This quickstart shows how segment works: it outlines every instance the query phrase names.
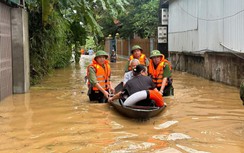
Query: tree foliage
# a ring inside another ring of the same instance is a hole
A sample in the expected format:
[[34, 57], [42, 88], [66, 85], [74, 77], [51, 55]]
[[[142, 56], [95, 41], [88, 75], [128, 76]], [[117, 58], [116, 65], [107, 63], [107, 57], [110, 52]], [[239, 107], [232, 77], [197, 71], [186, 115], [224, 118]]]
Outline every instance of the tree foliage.
[[120, 24], [115, 25], [115, 24], [106, 18], [106, 15], [101, 21], [104, 28], [103, 32], [107, 35], [109, 34], [113, 34], [113, 35], [117, 32], [119, 32], [120, 36], [125, 38], [129, 37], [133, 37], [134, 34], [136, 34], [142, 38], [144, 38], [157, 35], [156, 34], [156, 30], [158, 23], [158, 12], [159, 0], [129, 0], [130, 5], [127, 7], [127, 11], [119, 14], [118, 17]]
[[111, 18], [117, 18], [117, 16], [120, 12], [125, 10], [124, 5], [128, 4], [126, 0], [26, 0], [26, 4], [29, 14], [30, 54], [31, 76], [31, 85], [36, 83], [53, 69], [56, 68], [64, 67], [69, 64], [72, 52], [71, 46], [75, 46], [75, 50], [78, 51], [79, 47], [85, 45], [87, 40], [88, 36], [92, 36], [96, 43], [98, 42], [99, 38], [103, 37], [102, 28], [98, 23], [97, 20], [99, 18], [100, 14], [105, 12], [109, 14]]

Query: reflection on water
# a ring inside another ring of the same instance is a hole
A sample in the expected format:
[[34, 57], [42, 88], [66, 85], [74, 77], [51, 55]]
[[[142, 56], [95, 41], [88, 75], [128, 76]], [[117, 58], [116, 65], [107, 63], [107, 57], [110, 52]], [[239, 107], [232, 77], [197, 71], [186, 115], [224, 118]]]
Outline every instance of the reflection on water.
[[[240, 153], [244, 152], [244, 108], [239, 98], [239, 92], [237, 88], [210, 81], [183, 72], [173, 71], [175, 93], [175, 97], [166, 97], [165, 100], [168, 106], [160, 115], [143, 122], [123, 117], [107, 104], [89, 103], [87, 95], [87, 87], [84, 81], [84, 77], [86, 74], [86, 66], [91, 62], [92, 56], [82, 56], [79, 65], [72, 65], [68, 68], [57, 70], [49, 76], [40, 84], [31, 88], [29, 93], [11, 96], [0, 102], [0, 152], [6, 153], [15, 152], [33, 152], [37, 153], [54, 152], [132, 152], [179, 153], [208, 153], [206, 152], [218, 153], [227, 152]], [[114, 86], [122, 80], [123, 74], [123, 70], [125, 62], [121, 60], [116, 63], [111, 63], [112, 73], [112, 80]]]

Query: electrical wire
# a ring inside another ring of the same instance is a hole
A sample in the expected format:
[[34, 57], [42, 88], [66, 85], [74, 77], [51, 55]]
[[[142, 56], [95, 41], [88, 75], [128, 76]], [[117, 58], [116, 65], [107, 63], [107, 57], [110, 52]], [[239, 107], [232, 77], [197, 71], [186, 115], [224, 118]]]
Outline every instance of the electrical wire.
[[235, 13], [231, 15], [220, 18], [212, 19], [201, 18], [193, 15], [191, 14], [182, 7], [179, 3], [178, 1], [178, 4], [179, 8], [180, 8], [187, 14], [192, 17], [200, 20], [209, 21], [215, 21], [222, 20], [233, 17], [243, 12], [244, 12], [244, 9]]

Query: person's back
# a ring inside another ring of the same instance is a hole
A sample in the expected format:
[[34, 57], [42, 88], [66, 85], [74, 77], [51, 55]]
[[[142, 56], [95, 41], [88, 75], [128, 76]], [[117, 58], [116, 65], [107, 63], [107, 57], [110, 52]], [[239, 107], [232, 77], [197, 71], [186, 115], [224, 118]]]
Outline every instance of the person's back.
[[[159, 93], [151, 77], [147, 76], [147, 71], [144, 65], [137, 65], [133, 70], [134, 77], [131, 79], [125, 84], [123, 97], [126, 98], [128, 95], [128, 100], [127, 98], [124, 102], [131, 105], [131, 104], [135, 103], [135, 105], [142, 106], [152, 106], [156, 105], [161, 107], [162, 106], [164, 105], [163, 100], [161, 93]], [[145, 99], [138, 99], [138, 101], [131, 97], [137, 97], [136, 99], [140, 97], [142, 98], [143, 97]], [[152, 99], [149, 101], [150, 97]]]
[[148, 76], [139, 75], [134, 77], [126, 83], [124, 89], [128, 92], [128, 96], [129, 96], [139, 91], [153, 89], [155, 88], [155, 85], [150, 77]]
[[[128, 81], [126, 83], [122, 91], [119, 92], [113, 96], [114, 97], [109, 98], [109, 102], [111, 102], [116, 99], [121, 98], [122, 100], [126, 100], [124, 102], [130, 105], [135, 103], [136, 105], [143, 106], [149, 106], [154, 105], [154, 101], [156, 104], [156, 105], [160, 107], [164, 105], [162, 94], [158, 92], [154, 83], [151, 77], [147, 76], [147, 71], [145, 66], [140, 64], [133, 69], [133, 73], [134, 77]], [[130, 97], [135, 97], [136, 95], [144, 99], [140, 99], [134, 100], [136, 99]], [[143, 92], [143, 95], [141, 95], [140, 91], [141, 92]], [[149, 101], [147, 100], [152, 99]]]
[[92, 49], [90, 48], [88, 51], [89, 56], [90, 55], [94, 55], [92, 54], [94, 53]]

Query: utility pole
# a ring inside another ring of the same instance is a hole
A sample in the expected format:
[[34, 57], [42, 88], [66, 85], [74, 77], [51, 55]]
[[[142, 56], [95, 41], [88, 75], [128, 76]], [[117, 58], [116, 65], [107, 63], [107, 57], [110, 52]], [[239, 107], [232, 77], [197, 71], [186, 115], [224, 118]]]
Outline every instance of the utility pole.
[[169, 8], [168, 10], [169, 5], [168, 4], [168, 0], [160, 0], [159, 7], [159, 16], [158, 33], [158, 49], [163, 55], [164, 53], [165, 58], [168, 58], [168, 18], [169, 14], [168, 16]]

